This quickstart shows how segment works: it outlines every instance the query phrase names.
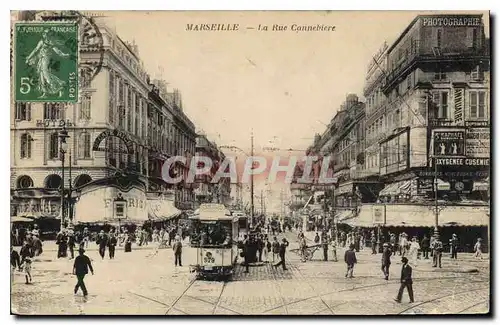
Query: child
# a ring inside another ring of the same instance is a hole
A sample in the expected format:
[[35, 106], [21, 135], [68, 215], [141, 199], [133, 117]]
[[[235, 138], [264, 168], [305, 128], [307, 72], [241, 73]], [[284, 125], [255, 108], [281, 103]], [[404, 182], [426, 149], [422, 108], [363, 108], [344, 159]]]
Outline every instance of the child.
[[478, 238], [476, 243], [474, 247], [474, 256], [476, 259], [478, 258], [482, 259], [482, 254], [481, 245], [482, 239], [480, 238]]
[[30, 257], [26, 257], [24, 261], [24, 268], [26, 283], [27, 284], [31, 283], [32, 279], [31, 274], [31, 270], [32, 262]]

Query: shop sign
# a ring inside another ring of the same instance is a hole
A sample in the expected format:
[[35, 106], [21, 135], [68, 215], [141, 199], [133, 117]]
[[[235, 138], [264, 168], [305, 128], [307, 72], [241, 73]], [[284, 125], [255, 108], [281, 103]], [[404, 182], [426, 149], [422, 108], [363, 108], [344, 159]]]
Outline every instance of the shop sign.
[[54, 199], [50, 200], [46, 199], [24, 199], [17, 203], [17, 215], [32, 215], [39, 216], [44, 215], [51, 216], [55, 216], [59, 215], [60, 209], [60, 203], [61, 203], [60, 199]]
[[453, 180], [451, 181], [450, 182], [450, 192], [453, 193], [461, 193], [466, 194], [471, 192], [473, 187], [473, 182], [470, 180], [464, 180], [456, 181], [458, 180]]
[[443, 157], [447, 156], [450, 157], [465, 156], [465, 130], [433, 130], [433, 150], [432, 150], [434, 157]]
[[489, 121], [466, 121], [465, 124], [466, 127], [490, 127]]
[[420, 171], [417, 173], [419, 177], [431, 177], [431, 178], [436, 176], [439, 178], [443, 177], [448, 178], [460, 178], [464, 177], [477, 178], [484, 178], [489, 176], [489, 172], [487, 171], [437, 171], [437, 174], [435, 171], [427, 170], [423, 170], [425, 171]]
[[432, 160], [438, 165], [457, 166], [489, 166], [490, 164], [489, 158], [436, 158]]
[[100, 145], [103, 140], [110, 137], [114, 137], [118, 138], [123, 141], [127, 149], [127, 153], [132, 154], [134, 153], [134, 149], [133, 147], [134, 143], [130, 138], [128, 134], [122, 131], [116, 130], [118, 129], [115, 129], [111, 130], [106, 130], [99, 134], [95, 140], [93, 144], [93, 151], [109, 151], [109, 149], [107, 148], [100, 148]]
[[69, 120], [70, 119], [64, 120], [60, 119], [46, 119], [42, 120], [37, 120], [36, 123], [36, 127], [43, 128], [58, 128], [71, 127], [75, 125]]
[[421, 195], [425, 194], [434, 190], [434, 179], [432, 178], [420, 178], [418, 179], [417, 188], [417, 193]]
[[384, 205], [373, 205], [372, 208], [372, 216], [373, 224], [385, 224], [386, 214], [386, 206]]
[[470, 128], [466, 129], [466, 153], [467, 157], [481, 157], [486, 158], [490, 156], [490, 128], [481, 128], [475, 127], [477, 128]]

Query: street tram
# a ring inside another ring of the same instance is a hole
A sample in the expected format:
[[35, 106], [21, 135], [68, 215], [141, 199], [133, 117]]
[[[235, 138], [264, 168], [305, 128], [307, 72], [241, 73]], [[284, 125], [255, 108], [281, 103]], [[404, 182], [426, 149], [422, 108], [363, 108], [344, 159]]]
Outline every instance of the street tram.
[[239, 218], [231, 215], [230, 211], [221, 204], [201, 204], [200, 207], [190, 219], [192, 222], [190, 241], [190, 247], [196, 251], [190, 264], [190, 272], [196, 272], [199, 278], [208, 279], [222, 278], [229, 279], [233, 274], [238, 255]]

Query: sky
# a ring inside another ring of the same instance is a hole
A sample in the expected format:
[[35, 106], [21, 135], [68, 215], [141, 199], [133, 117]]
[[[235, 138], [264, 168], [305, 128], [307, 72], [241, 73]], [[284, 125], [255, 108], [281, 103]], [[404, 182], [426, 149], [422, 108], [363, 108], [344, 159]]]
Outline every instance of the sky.
[[[123, 40], [134, 41], [138, 45], [140, 57], [152, 78], [160, 77], [168, 82], [170, 89], [178, 88], [182, 94], [184, 111], [195, 124], [198, 132], [203, 132], [219, 145], [234, 145], [249, 153], [251, 132], [253, 131], [256, 150], [268, 146], [298, 150], [304, 150], [312, 143], [314, 134], [323, 132], [348, 93], [356, 93], [361, 98], [367, 67], [372, 57], [386, 41], [391, 44], [418, 13], [410, 11], [346, 11], [342, 12], [312, 11], [303, 12], [293, 11], [273, 12], [269, 11], [200, 12], [164, 11], [105, 12], [107, 24], [115, 28], [117, 33]], [[334, 32], [257, 31], [259, 25], [267, 25], [271, 30], [273, 25], [313, 25], [320, 24], [335, 26]], [[186, 31], [186, 24], [240, 24], [240, 30], [235, 32], [219, 31]], [[277, 184], [269, 196], [278, 197], [282, 184]], [[261, 182], [256, 185], [257, 191], [270, 188]], [[255, 27], [251, 31], [245, 27]]]

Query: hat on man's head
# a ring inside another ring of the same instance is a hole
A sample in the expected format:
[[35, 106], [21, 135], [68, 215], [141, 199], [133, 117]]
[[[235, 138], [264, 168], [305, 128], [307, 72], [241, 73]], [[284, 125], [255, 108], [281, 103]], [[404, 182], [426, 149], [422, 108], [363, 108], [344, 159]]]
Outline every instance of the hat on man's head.
[[100, 230], [100, 233], [104, 233], [104, 230]]
[[383, 247], [387, 247], [390, 245], [388, 243], [384, 243], [383, 246]]
[[82, 247], [80, 247], [78, 251], [82, 253], [86, 252], [84, 251], [86, 250]]
[[402, 257], [401, 262], [404, 263], [408, 263], [408, 258], [406, 257]]

